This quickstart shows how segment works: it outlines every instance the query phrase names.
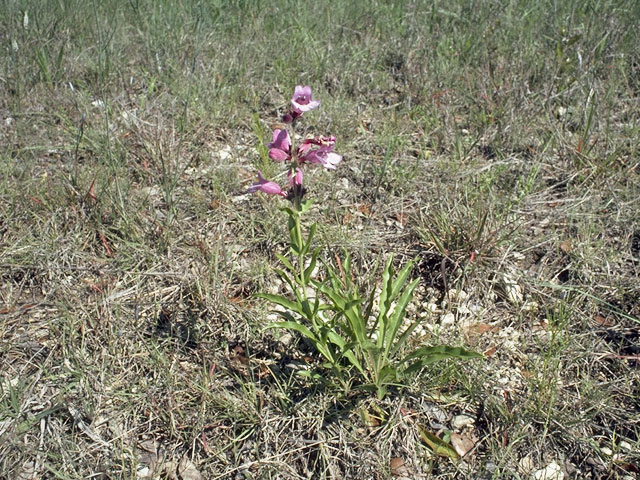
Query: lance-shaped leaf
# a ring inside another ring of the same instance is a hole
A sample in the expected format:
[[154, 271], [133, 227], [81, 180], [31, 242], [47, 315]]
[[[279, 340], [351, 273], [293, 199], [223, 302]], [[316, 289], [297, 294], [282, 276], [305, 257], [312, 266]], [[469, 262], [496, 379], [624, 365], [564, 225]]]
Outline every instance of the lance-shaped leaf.
[[379, 314], [376, 322], [379, 334], [378, 335], [377, 343], [380, 348], [384, 347], [385, 333], [387, 329], [388, 314], [391, 308], [392, 301], [391, 296], [393, 284], [392, 275], [393, 277], [392, 256], [390, 256], [384, 269], [382, 275], [382, 287], [378, 302]]
[[317, 263], [317, 259], [321, 251], [320, 246], [313, 251], [309, 264], [304, 271], [304, 283], [305, 285], [309, 284], [311, 276], [315, 268]]
[[418, 284], [419, 279], [416, 279], [407, 287], [398, 301], [391, 316], [389, 318], [387, 331], [385, 333], [386, 338], [385, 339], [385, 356], [388, 356], [396, 336], [404, 319], [407, 307], [413, 296], [413, 293]]
[[317, 224], [315, 223], [310, 227], [308, 237], [302, 248], [302, 254], [305, 255], [309, 252], [313, 239], [317, 229]]
[[294, 321], [285, 321], [283, 322], [275, 322], [269, 325], [270, 328], [283, 328], [296, 331], [301, 334], [311, 342], [319, 353], [333, 364], [335, 364], [336, 360], [330, 349], [326, 347], [326, 342], [323, 342], [317, 335], [304, 325]]
[[297, 226], [296, 220], [293, 216], [289, 216], [288, 222], [288, 226], [290, 237], [290, 247], [292, 252], [296, 255], [300, 255], [303, 250], [303, 240], [300, 236], [300, 232]]
[[485, 358], [481, 354], [472, 351], [466, 350], [461, 347], [452, 347], [444, 345], [429, 347], [423, 347], [416, 350], [403, 359], [403, 363], [408, 363], [416, 359], [416, 361], [406, 368], [404, 373], [409, 374], [418, 371], [427, 365], [446, 359], [452, 358], [464, 360], [478, 358]]
[[276, 253], [276, 256], [280, 261], [289, 271], [295, 275], [297, 272], [296, 270], [288, 258], [280, 254]]
[[436, 455], [448, 457], [454, 461], [459, 459], [459, 456], [453, 447], [429, 431], [419, 425], [417, 425], [418, 431], [422, 439], [431, 449]]
[[281, 306], [287, 309], [296, 312], [302, 316], [306, 315], [300, 304], [292, 301], [280, 295], [262, 293], [257, 295], [258, 297], [265, 299], [271, 302]]
[[331, 331], [328, 336], [328, 339], [333, 343], [338, 346], [341, 352], [342, 356], [348, 359], [351, 364], [358, 369], [361, 374], [365, 375], [365, 372], [362, 366], [356, 357], [353, 351], [350, 347], [351, 345], [346, 343], [345, 339], [344, 339], [335, 332]]

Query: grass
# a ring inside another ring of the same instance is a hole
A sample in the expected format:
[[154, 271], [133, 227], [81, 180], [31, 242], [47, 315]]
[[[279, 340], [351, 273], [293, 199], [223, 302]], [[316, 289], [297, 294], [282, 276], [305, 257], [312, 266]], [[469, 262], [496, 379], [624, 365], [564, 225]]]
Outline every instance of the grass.
[[[634, 478], [640, 461], [639, 320], [640, 215], [638, 210], [639, 8], [635, 1], [451, 2], [185, 2], [56, 2], [43, 7], [27, 0], [5, 2], [0, 8], [0, 112], [0, 478], [171, 478], [273, 478], [525, 478], [555, 462], [569, 478]], [[296, 337], [265, 329], [268, 313], [254, 294], [279, 288], [272, 268], [286, 245], [286, 226], [275, 199], [244, 194], [258, 167], [267, 170], [263, 146], [296, 84], [311, 84], [322, 108], [304, 117], [309, 132], [333, 133], [344, 160], [335, 174], [317, 170], [307, 177], [326, 261], [338, 248], [347, 248], [363, 282], [376, 283], [375, 268], [392, 252], [399, 263], [417, 256], [418, 292], [412, 312], [425, 320], [419, 343], [448, 342], [486, 352], [485, 361], [428, 369], [411, 384], [380, 402], [366, 395], [345, 396], [330, 382], [309, 381], [294, 372], [317, 367], [318, 357]], [[451, 432], [474, 438], [474, 448], [458, 462], [434, 454], [421, 438], [418, 425], [446, 440]], [[475, 423], [456, 430], [454, 420], [464, 413]]]

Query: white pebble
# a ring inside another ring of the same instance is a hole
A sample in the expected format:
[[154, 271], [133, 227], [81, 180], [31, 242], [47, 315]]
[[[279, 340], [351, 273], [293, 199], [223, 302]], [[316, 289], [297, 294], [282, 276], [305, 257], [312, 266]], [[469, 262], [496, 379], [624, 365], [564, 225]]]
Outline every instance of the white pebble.
[[535, 480], [564, 480], [564, 474], [560, 466], [554, 461], [553, 461], [544, 468], [536, 471], [533, 475]]
[[455, 316], [453, 313], [449, 312], [442, 317], [441, 322], [442, 326], [453, 326], [455, 322]]
[[462, 415], [455, 416], [452, 421], [452, 426], [456, 429], [461, 429], [465, 427], [465, 426], [472, 425], [475, 423], [475, 419], [469, 415], [461, 414]]

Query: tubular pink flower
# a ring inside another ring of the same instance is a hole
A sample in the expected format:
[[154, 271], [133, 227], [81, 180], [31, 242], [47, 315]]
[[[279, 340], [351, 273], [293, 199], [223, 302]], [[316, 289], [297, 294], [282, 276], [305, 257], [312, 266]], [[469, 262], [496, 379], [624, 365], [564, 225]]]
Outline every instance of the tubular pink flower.
[[312, 163], [321, 165], [328, 169], [336, 169], [337, 164], [342, 160], [342, 156], [338, 154], [332, 152], [332, 147], [324, 147], [310, 151], [304, 156], [299, 158], [300, 161]]
[[303, 183], [303, 173], [301, 169], [300, 168], [296, 168], [295, 172], [295, 176], [292, 171], [289, 171], [288, 176], [290, 187], [293, 188], [296, 186], [301, 186]]
[[267, 194], [278, 195], [286, 197], [287, 195], [281, 188], [277, 183], [267, 180], [263, 178], [261, 172], [258, 172], [258, 182], [250, 186], [248, 190], [249, 193], [254, 193], [260, 191]]
[[299, 85], [295, 87], [293, 96], [291, 100], [292, 109], [295, 113], [300, 114], [311, 110], [318, 107], [320, 103], [319, 101], [312, 100], [312, 92], [310, 86], [303, 86]]
[[305, 139], [298, 149], [298, 154], [303, 155], [314, 145], [321, 147], [326, 147], [332, 150], [335, 144], [336, 140], [335, 136], [326, 137], [322, 136], [313, 138]]
[[[325, 137], [321, 136], [310, 139], [306, 139], [301, 145], [298, 150], [298, 159], [300, 163], [308, 162], [322, 165], [323, 166], [328, 169], [336, 169], [336, 165], [342, 160], [342, 156], [332, 152], [336, 141], [335, 136]], [[318, 148], [312, 150], [312, 146], [318, 146]]]
[[291, 142], [289, 134], [286, 129], [275, 129], [273, 133], [273, 138], [271, 143], [267, 144], [269, 151], [269, 157], [274, 160], [279, 162], [291, 159]]

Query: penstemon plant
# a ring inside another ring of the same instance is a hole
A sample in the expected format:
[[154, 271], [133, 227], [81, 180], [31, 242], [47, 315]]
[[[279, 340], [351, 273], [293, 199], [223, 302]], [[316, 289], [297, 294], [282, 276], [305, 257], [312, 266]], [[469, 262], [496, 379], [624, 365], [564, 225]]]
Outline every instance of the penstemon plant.
[[343, 157], [334, 152], [336, 138], [321, 136], [305, 139], [297, 149], [294, 144], [296, 124], [303, 114], [318, 107], [320, 102], [313, 100], [310, 86], [296, 86], [291, 102], [291, 110], [282, 118], [293, 134], [284, 126], [273, 131], [272, 142], [267, 145], [270, 159], [286, 164], [289, 187], [286, 191], [278, 183], [265, 179], [258, 171], [258, 181], [249, 187], [249, 192], [261, 192], [286, 198], [291, 204], [280, 209], [287, 214], [290, 241], [288, 256], [276, 255], [284, 268], [274, 269], [291, 290], [291, 297], [273, 294], [258, 295], [282, 308], [275, 311], [284, 320], [273, 323], [269, 327], [293, 330], [302, 335], [324, 359], [323, 366], [330, 370], [345, 390], [353, 388], [376, 392], [379, 398], [385, 397], [389, 385], [402, 386], [406, 376], [419, 372], [424, 366], [448, 358], [465, 359], [478, 358], [482, 355], [461, 348], [441, 345], [418, 348], [408, 354], [404, 350], [411, 334], [418, 324], [405, 322], [406, 311], [418, 282], [417, 278], [407, 284], [414, 262], [410, 262], [395, 274], [392, 257], [388, 259], [382, 273], [381, 291], [376, 295], [375, 288], [367, 295], [361, 294], [361, 287], [352, 281], [350, 256], [346, 253], [343, 261], [337, 258], [337, 270], [325, 263], [328, 278], [322, 282], [314, 277], [321, 248], [312, 246], [317, 224], [310, 225], [306, 237], [303, 233], [302, 217], [312, 207], [312, 202], [305, 198], [306, 190], [303, 184], [303, 168], [313, 163], [334, 171]]

